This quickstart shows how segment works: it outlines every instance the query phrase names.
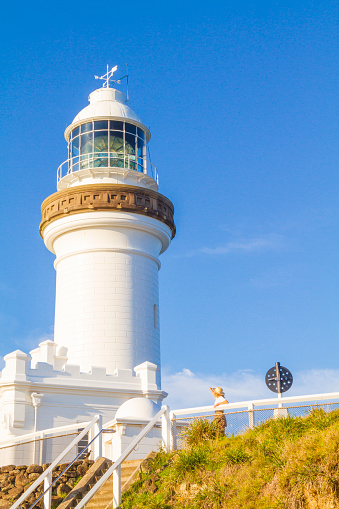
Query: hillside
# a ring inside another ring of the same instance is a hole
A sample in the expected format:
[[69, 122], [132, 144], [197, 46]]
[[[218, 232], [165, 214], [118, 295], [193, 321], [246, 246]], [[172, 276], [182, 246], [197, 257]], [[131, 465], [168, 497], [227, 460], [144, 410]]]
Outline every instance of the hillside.
[[159, 452], [139, 481], [123, 496], [122, 509], [222, 509], [226, 508], [267, 509], [328, 509], [339, 508], [339, 410], [326, 413], [322, 410], [313, 410], [306, 418], [281, 418], [277, 420], [271, 420], [239, 436], [217, 438], [212, 424], [200, 419], [186, 432], [186, 444], [184, 450], [174, 453]]

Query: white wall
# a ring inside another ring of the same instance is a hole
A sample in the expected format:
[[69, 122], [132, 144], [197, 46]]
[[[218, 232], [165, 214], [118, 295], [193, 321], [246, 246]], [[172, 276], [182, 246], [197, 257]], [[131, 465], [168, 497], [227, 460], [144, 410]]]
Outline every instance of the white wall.
[[[167, 248], [170, 242], [171, 234], [170, 229], [163, 223], [147, 216], [113, 211], [97, 212], [93, 213], [76, 214], [53, 222], [44, 231], [44, 239], [48, 248], [57, 255], [55, 265], [57, 273], [55, 324], [55, 342], [66, 347], [68, 351], [69, 362], [79, 364], [83, 371], [89, 370], [91, 366], [105, 367], [108, 373], [113, 374], [117, 368], [130, 369], [146, 360], [160, 366], [159, 295], [158, 282], [159, 254]], [[160, 371], [157, 382], [160, 389]]]

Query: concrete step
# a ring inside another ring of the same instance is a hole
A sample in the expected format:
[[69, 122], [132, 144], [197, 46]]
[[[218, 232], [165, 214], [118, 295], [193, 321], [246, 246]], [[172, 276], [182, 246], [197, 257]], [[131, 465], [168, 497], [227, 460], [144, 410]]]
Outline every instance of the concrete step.
[[[111, 476], [104, 484], [88, 503], [86, 504], [85, 509], [105, 509], [111, 503], [113, 496], [112, 489], [113, 491], [113, 476]], [[121, 481], [122, 487], [126, 481], [130, 479], [131, 476], [140, 465], [141, 460], [129, 460], [122, 463], [121, 470]]]

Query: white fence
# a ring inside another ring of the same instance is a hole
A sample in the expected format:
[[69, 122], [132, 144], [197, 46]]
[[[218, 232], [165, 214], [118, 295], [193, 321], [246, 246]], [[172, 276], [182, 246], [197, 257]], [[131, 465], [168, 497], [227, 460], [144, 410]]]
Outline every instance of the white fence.
[[[252, 427], [271, 418], [290, 415], [291, 416], [305, 416], [312, 408], [323, 408], [328, 411], [339, 407], [339, 392], [317, 394], [281, 398], [277, 397], [268, 399], [255, 400], [231, 403], [218, 406], [218, 410], [224, 410], [227, 421], [227, 432], [231, 434], [237, 434], [243, 432]], [[201, 417], [213, 420], [215, 408], [212, 406], [203, 406], [201, 407], [187, 408], [174, 410], [170, 412], [171, 429], [171, 448], [174, 450], [181, 446], [181, 439], [180, 435], [182, 428], [186, 426], [194, 419]]]

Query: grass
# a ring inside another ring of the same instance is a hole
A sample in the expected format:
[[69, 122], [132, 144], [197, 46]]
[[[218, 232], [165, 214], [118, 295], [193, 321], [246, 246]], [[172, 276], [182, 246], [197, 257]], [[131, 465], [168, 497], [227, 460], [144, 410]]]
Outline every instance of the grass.
[[195, 421], [185, 433], [185, 448], [175, 453], [158, 452], [150, 468], [142, 477], [123, 497], [121, 509], [140, 509], [146, 507], [150, 509], [299, 509], [332, 509], [339, 508], [339, 410], [328, 412], [317, 409], [304, 418], [289, 417], [268, 421], [241, 435], [229, 437], [218, 437], [212, 424], [201, 419]]

